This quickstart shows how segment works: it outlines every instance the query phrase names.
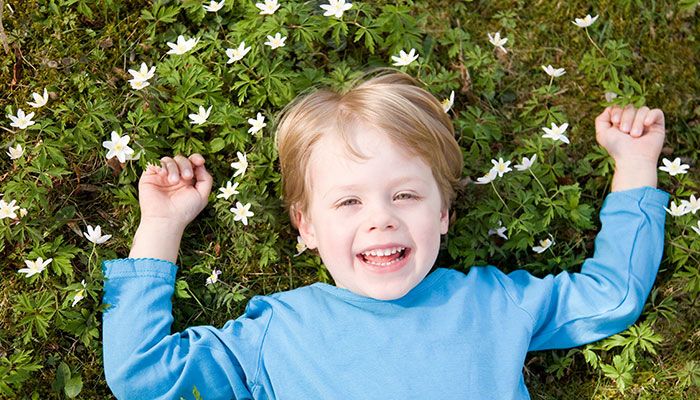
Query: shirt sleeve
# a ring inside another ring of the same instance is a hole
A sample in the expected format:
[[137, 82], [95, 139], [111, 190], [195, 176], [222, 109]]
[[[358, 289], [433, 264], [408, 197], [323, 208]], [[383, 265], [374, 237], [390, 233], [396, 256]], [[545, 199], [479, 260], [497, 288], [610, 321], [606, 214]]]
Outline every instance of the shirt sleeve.
[[229, 321], [220, 330], [209, 326], [191, 327], [180, 333], [170, 333], [173, 320], [171, 300], [177, 267], [171, 262], [152, 259], [120, 259], [103, 262], [105, 282], [103, 303], [110, 305], [103, 315], [103, 349], [105, 376], [110, 388], [118, 399], [190, 399], [195, 386], [204, 399], [251, 399], [260, 360], [260, 350], [272, 313], [266, 302], [254, 299], [249, 302], [245, 315], [233, 321]]
[[627, 329], [639, 316], [655, 279], [663, 252], [665, 212], [664, 207], [668, 202], [669, 194], [650, 187], [645, 187], [608, 194], [600, 214], [602, 226], [596, 238], [594, 256], [585, 260], [580, 273], [563, 272], [555, 276], [551, 275], [539, 279], [524, 271], [516, 271], [508, 275], [500, 275], [499, 279], [513, 301], [531, 316], [533, 327], [529, 351], [573, 347], [595, 341]]

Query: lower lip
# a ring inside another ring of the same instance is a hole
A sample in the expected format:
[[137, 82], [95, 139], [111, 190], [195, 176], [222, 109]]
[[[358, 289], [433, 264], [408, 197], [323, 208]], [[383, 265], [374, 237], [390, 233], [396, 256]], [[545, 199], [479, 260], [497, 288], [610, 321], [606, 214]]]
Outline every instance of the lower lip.
[[410, 255], [410, 250], [406, 249], [404, 257], [400, 260], [395, 262], [389, 265], [383, 266], [376, 265], [368, 263], [363, 260], [361, 256], [357, 256], [360, 263], [363, 267], [371, 272], [379, 274], [385, 274], [395, 272], [401, 270], [406, 264]]

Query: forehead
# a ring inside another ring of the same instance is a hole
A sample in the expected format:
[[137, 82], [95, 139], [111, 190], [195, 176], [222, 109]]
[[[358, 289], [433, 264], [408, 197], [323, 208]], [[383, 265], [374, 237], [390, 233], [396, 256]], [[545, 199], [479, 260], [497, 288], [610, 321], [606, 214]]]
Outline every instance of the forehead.
[[334, 188], [360, 186], [380, 182], [423, 182], [427, 184], [435, 182], [431, 169], [423, 160], [399, 144], [392, 141], [389, 135], [379, 129], [363, 124], [358, 124], [348, 129], [345, 136], [347, 140], [343, 140], [343, 135], [325, 135], [313, 145], [306, 172], [306, 181], [312, 197]]

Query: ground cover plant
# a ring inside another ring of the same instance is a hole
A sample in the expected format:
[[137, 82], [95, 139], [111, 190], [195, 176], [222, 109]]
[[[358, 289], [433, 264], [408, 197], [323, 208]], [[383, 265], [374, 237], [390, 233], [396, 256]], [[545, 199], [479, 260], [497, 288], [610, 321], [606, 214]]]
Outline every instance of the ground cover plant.
[[343, 89], [368, 68], [393, 66], [419, 79], [444, 105], [454, 124], [466, 163], [450, 229], [437, 262], [466, 272], [473, 265], [493, 264], [507, 272], [522, 267], [537, 275], [577, 270], [585, 257], [591, 255], [600, 208], [611, 181], [613, 162], [595, 142], [593, 119], [609, 104], [661, 107], [666, 114], [667, 138], [659, 168], [659, 187], [671, 194], [666, 226], [666, 246], [659, 276], [639, 321], [625, 332], [578, 349], [531, 353], [523, 370], [533, 398], [648, 398], [691, 399], [700, 397], [700, 193], [697, 170], [700, 144], [700, 26], [697, 1], [631, 0], [586, 2], [466, 1], [238, 1], [0, 0], [0, 109], [0, 288], [0, 398], [112, 398], [103, 378], [101, 360], [101, 261], [126, 256], [139, 220], [136, 184], [145, 166], [166, 155], [203, 153], [215, 184], [208, 207], [184, 233], [174, 303], [175, 331], [194, 324], [220, 325], [240, 314], [249, 298], [330, 279], [319, 258], [300, 243], [283, 210], [273, 134], [273, 119], [293, 97], [317, 85]]

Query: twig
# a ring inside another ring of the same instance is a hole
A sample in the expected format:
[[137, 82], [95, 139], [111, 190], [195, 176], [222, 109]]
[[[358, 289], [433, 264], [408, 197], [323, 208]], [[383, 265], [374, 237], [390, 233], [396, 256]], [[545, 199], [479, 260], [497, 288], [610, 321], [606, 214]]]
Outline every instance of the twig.
[[9, 45], [5, 34], [4, 29], [2, 22], [2, 18], [4, 11], [4, 0], [0, 0], [0, 41], [2, 41], [3, 47], [6, 53], [10, 53]]
[[690, 252], [696, 254], [700, 254], [700, 251], [693, 250], [689, 248], [679, 245], [672, 241], [669, 241], [669, 244], [676, 247]]

